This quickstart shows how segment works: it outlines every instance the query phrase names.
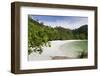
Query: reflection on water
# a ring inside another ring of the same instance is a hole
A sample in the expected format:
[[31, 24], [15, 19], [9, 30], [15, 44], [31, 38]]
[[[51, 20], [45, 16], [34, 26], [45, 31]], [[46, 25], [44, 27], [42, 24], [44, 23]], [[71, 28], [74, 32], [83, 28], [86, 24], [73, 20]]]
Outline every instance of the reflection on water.
[[43, 47], [43, 53], [39, 54], [33, 52], [33, 53], [28, 56], [28, 60], [30, 61], [35, 60], [51, 60], [66, 59], [76, 59], [83, 58], [87, 58], [88, 52], [88, 41], [86, 40], [54, 40], [56, 41], [51, 41], [51, 47]]
[[[63, 45], [58, 48], [61, 49], [66, 55], [66, 56], [74, 58], [82, 58], [86, 58], [88, 53], [87, 54], [88, 50], [88, 41], [86, 40], [82, 40], [84, 41], [75, 41], [63, 44]], [[83, 54], [84, 54], [83, 57], [80, 56]]]

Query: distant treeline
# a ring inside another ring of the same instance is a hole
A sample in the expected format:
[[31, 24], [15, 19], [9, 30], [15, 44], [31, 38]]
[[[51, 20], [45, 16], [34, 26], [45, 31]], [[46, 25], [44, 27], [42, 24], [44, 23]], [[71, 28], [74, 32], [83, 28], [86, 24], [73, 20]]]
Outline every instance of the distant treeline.
[[82, 26], [78, 28], [73, 30], [64, 28], [65, 27], [58, 26], [60, 27], [54, 27], [54, 28], [50, 26], [44, 25], [44, 24], [42, 21], [40, 24], [39, 20], [33, 20], [29, 15], [28, 20], [28, 40], [29, 54], [32, 52], [31, 48], [34, 48], [33, 52], [34, 51], [35, 52], [42, 53], [42, 47], [45, 46], [51, 46], [49, 42], [49, 41], [56, 40], [67, 40], [82, 39], [87, 39], [88, 35], [88, 28], [87, 24]]

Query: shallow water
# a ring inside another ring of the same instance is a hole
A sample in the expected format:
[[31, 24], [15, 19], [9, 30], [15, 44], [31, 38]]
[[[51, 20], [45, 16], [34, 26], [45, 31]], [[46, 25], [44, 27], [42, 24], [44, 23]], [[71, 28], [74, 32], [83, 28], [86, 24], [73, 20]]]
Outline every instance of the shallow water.
[[78, 57], [80, 53], [80, 52], [85, 51], [87, 54], [88, 50], [88, 41], [86, 40], [57, 40], [55, 41], [51, 41], [51, 47], [43, 47], [43, 53], [41, 54], [37, 54], [33, 52], [33, 53], [28, 56], [28, 60], [30, 61], [35, 60], [50, 60], [55, 59], [53, 60], [58, 59], [67, 59], [76, 58], [74, 59], [78, 58]]
[[73, 57], [77, 58], [81, 52], [85, 51], [86, 53], [88, 50], [88, 44], [87, 40], [82, 40], [84, 41], [74, 41], [67, 43], [64, 44], [59, 47], [59, 49], [63, 51], [66, 55], [66, 56], [71, 57], [75, 58]]

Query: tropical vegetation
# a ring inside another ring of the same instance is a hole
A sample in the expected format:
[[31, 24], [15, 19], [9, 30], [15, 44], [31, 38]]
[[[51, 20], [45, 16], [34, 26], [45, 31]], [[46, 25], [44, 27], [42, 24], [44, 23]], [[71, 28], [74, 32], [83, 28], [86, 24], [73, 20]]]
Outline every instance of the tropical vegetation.
[[76, 39], [74, 40], [79, 39], [86, 39], [88, 38], [87, 34], [88, 36], [88, 28], [87, 24], [83, 25], [80, 27], [76, 29], [71, 30], [73, 29], [68, 29], [60, 26], [60, 25], [57, 27], [53, 27], [45, 25], [43, 22], [39, 22], [39, 20], [36, 20], [32, 19], [29, 15], [28, 17], [28, 54], [32, 54], [30, 53], [35, 52], [41, 54], [43, 52], [42, 48], [43, 50], [43, 46], [49, 46], [50, 48], [51, 44], [50, 46], [50, 41], [55, 40], [72, 40]]

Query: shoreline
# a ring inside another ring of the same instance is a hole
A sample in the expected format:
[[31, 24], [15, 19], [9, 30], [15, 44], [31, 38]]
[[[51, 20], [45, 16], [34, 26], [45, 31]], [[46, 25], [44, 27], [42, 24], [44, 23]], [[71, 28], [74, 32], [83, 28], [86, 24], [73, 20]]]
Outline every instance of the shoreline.
[[[78, 41], [89, 41], [87, 40], [56, 40], [54, 41], [50, 41], [52, 46], [50, 47], [43, 47], [43, 53], [40, 55], [33, 52], [33, 53], [28, 56], [29, 61], [36, 60], [52, 60], [65, 59], [75, 59], [77, 57], [77, 53], [76, 55], [70, 53], [70, 49], [69, 51], [65, 51], [69, 53], [67, 54], [64, 52], [65, 50], [62, 51], [60, 47], [65, 44], [67, 44], [71, 42]], [[72, 53], [74, 53], [73, 51]], [[71, 57], [71, 55], [72, 55], [72, 56]]]

